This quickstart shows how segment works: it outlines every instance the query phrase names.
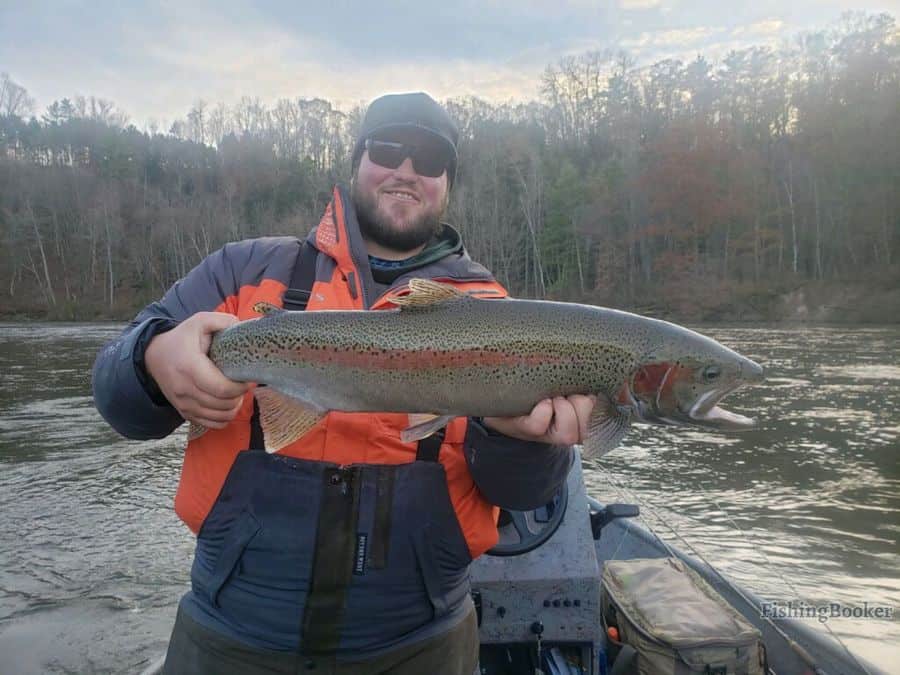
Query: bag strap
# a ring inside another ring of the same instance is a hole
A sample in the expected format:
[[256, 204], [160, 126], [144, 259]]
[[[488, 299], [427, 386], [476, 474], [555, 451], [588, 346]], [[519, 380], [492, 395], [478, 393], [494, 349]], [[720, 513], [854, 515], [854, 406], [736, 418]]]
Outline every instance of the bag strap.
[[637, 675], [638, 671], [638, 655], [635, 649], [629, 644], [622, 644], [620, 649], [612, 665], [609, 675]]

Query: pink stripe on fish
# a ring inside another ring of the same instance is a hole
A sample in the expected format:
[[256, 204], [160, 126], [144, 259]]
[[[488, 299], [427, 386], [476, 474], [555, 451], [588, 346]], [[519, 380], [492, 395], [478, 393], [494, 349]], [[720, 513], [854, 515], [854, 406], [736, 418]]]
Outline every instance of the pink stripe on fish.
[[443, 368], [476, 367], [499, 367], [536, 366], [549, 363], [562, 363], [567, 359], [560, 355], [535, 354], [519, 355], [478, 348], [465, 350], [374, 350], [362, 352], [328, 346], [318, 348], [306, 347], [298, 347], [283, 351], [282, 356], [303, 361], [367, 370], [429, 370]]

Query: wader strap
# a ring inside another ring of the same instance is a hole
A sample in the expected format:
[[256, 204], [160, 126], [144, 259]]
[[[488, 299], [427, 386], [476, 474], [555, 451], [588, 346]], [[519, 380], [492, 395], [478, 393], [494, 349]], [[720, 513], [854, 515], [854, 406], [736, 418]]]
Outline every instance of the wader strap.
[[310, 587], [306, 602], [302, 624], [300, 652], [307, 656], [333, 654], [338, 647], [343, 619], [346, 591], [351, 581], [357, 543], [356, 539], [359, 499], [359, 469], [329, 468], [323, 472], [323, 482]]
[[383, 466], [376, 469], [376, 496], [375, 509], [369, 556], [369, 567], [373, 569], [384, 569], [387, 563], [388, 551], [388, 544], [390, 540], [391, 526], [391, 517], [393, 505], [395, 466]]
[[260, 420], [260, 413], [258, 403], [254, 396], [253, 407], [253, 411], [250, 423], [250, 438], [248, 448], [251, 449], [264, 449], [264, 438]]
[[438, 462], [440, 447], [444, 440], [445, 430], [442, 429], [423, 439], [418, 442], [416, 460], [421, 461]]
[[289, 289], [283, 294], [283, 309], [293, 311], [302, 311], [306, 309], [315, 279], [318, 251], [305, 240], [301, 246], [293, 271]]
[[[387, 563], [388, 553], [388, 544], [390, 540], [393, 503], [395, 467], [380, 467], [376, 475], [376, 500], [373, 527], [369, 557], [369, 564], [372, 569], [384, 569]], [[427, 438], [421, 439], [418, 443], [416, 461], [438, 462], [440, 448], [445, 436], [445, 430], [441, 429]]]

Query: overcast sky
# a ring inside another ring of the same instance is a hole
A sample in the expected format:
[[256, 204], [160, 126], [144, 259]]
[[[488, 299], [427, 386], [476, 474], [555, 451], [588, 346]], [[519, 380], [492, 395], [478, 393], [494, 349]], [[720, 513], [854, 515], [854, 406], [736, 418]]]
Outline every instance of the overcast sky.
[[625, 48], [643, 63], [667, 56], [689, 58], [699, 52], [717, 59], [733, 47], [773, 42], [801, 32], [825, 27], [847, 10], [884, 11], [900, 18], [900, 0], [495, 0], [429, 1], [264, 0], [168, 1], [0, 0], [0, 67], [36, 99], [39, 112], [55, 99], [82, 94], [111, 99], [141, 128], [152, 118], [164, 125], [185, 114], [195, 100], [234, 102], [245, 94], [270, 104], [279, 98], [324, 97], [344, 108], [389, 91], [425, 90], [439, 98], [472, 94], [495, 101], [536, 99], [538, 78], [545, 66], [565, 56], [593, 49]]

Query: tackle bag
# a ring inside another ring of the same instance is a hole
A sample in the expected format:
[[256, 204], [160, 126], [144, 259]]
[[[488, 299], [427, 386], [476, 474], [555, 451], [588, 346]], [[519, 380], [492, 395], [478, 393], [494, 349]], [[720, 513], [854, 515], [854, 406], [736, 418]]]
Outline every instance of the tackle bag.
[[651, 675], [685, 675], [699, 673], [710, 675], [764, 675], [767, 671], [765, 651], [760, 632], [729, 604], [690, 567], [677, 558], [606, 561], [602, 577], [601, 600], [605, 634], [611, 625], [618, 629], [619, 645], [613, 641], [612, 647], [627, 645], [631, 666], [623, 668], [614, 666], [613, 671]]

